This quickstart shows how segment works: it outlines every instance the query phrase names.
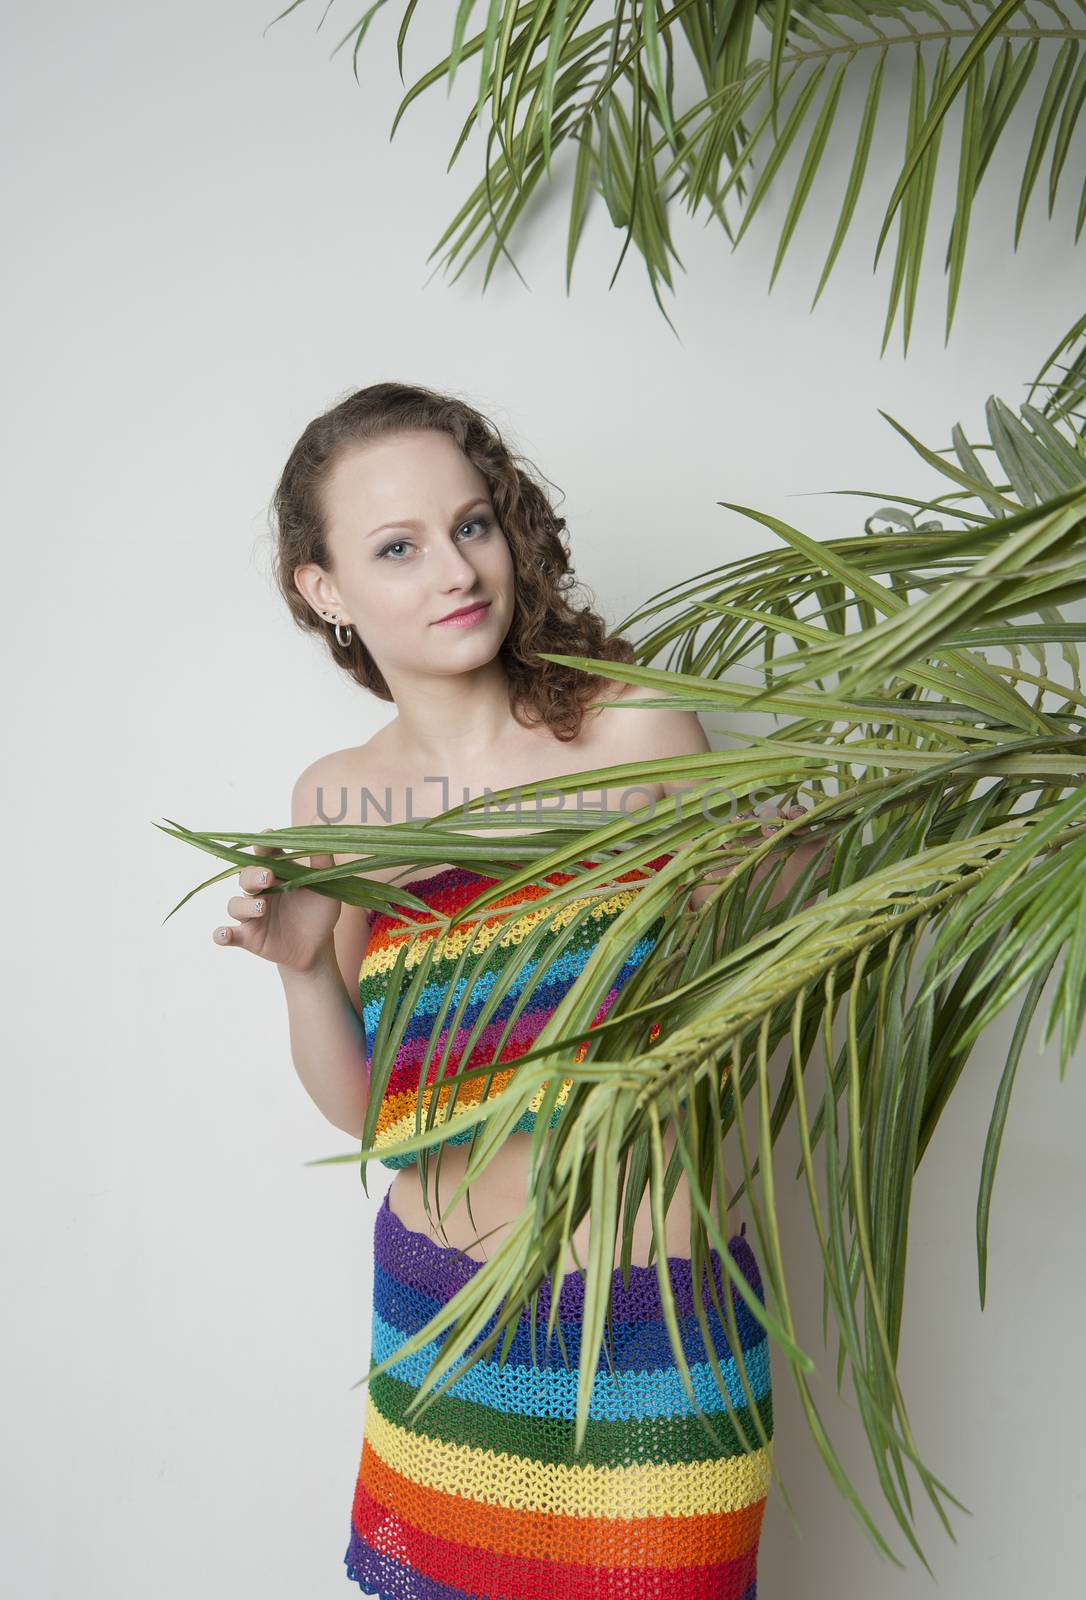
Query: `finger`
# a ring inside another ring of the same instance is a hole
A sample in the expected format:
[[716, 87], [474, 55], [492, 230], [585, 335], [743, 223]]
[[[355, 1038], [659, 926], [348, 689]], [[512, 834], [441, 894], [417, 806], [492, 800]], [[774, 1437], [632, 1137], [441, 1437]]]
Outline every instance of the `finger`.
[[[761, 831], [764, 836], [770, 836], [777, 831], [776, 827], [772, 823], [763, 820], [761, 824]], [[774, 819], [781, 820], [781, 813], [775, 810], [769, 813]], [[765, 813], [760, 811], [759, 815], [764, 817]]]
[[[265, 845], [253, 843], [249, 848], [254, 855], [261, 856], [265, 856], [273, 854], [282, 854], [282, 847], [273, 845]], [[277, 831], [274, 827], [267, 827], [260, 831], [264, 833], [271, 833]]]
[[240, 887], [247, 892], [259, 892], [264, 889], [273, 887], [283, 881], [268, 867], [254, 867], [241, 868], [238, 875]]
[[[794, 820], [802, 816], [806, 815], [807, 808], [803, 807], [790, 807], [777, 814], [781, 821]], [[775, 828], [768, 828], [764, 826], [762, 830], [764, 834], [768, 834], [777, 831]]]
[[257, 919], [265, 915], [267, 902], [264, 897], [254, 898], [233, 896], [227, 903], [227, 911], [230, 916], [248, 921], [253, 919]]
[[240, 926], [222, 925], [214, 930], [212, 936], [215, 943], [221, 945], [232, 945], [241, 948], [248, 948], [247, 941], [251, 936], [248, 929], [244, 925]]
[[[737, 813], [734, 820], [748, 820], [753, 821], [764, 817], [766, 813], [763, 809], [742, 811]], [[760, 830], [763, 836], [767, 836], [775, 830], [764, 821], [760, 822]]]
[[[240, 886], [245, 889], [270, 887], [276, 880], [270, 869], [260, 869], [244, 867], [239, 870], [238, 877]], [[283, 854], [282, 848], [277, 846], [254, 844], [249, 847], [252, 854], [261, 857]], [[274, 828], [266, 827], [261, 831], [265, 833], [274, 832]]]

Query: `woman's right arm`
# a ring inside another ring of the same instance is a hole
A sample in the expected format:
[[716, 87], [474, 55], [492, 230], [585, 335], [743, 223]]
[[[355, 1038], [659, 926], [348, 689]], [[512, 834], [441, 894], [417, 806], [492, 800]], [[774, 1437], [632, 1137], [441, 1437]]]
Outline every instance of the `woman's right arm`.
[[292, 1062], [307, 1093], [328, 1121], [355, 1139], [360, 1141], [369, 1096], [363, 1025], [345, 987], [334, 952], [304, 974], [285, 968], [279, 968], [287, 1004]]
[[[331, 937], [321, 944], [311, 967], [301, 970], [281, 964], [278, 968], [287, 1004], [292, 1061], [304, 1088], [327, 1120], [353, 1138], [360, 1140], [368, 1101], [368, 1072], [357, 978], [369, 936], [370, 917], [366, 909], [342, 903]], [[291, 804], [291, 826], [318, 825], [317, 791], [336, 792], [337, 778], [329, 769], [335, 757], [324, 757], [305, 770], [294, 785]]]
[[[228, 900], [227, 912], [240, 921], [214, 929], [213, 938], [221, 946], [245, 949], [277, 966], [287, 1003], [292, 1060], [302, 1084], [320, 1111], [334, 1126], [360, 1140], [368, 1102], [368, 1067], [357, 982], [369, 934], [369, 913], [363, 908], [353, 907], [308, 888], [266, 894], [282, 881], [274, 873], [275, 857], [283, 852], [275, 846], [252, 846], [254, 862], [238, 871], [241, 894]], [[321, 825], [318, 790], [336, 783], [336, 754], [313, 763], [296, 781], [291, 802], [291, 826]], [[309, 855], [310, 866], [333, 866], [332, 854]]]

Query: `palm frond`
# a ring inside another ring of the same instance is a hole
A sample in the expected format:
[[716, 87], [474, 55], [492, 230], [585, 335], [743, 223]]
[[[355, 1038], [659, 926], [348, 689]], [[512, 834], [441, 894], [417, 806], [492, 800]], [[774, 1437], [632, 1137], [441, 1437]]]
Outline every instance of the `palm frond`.
[[[451, 49], [408, 88], [393, 119], [392, 136], [409, 104], [443, 78], [450, 89], [460, 66], [478, 58], [478, 89], [448, 164], [452, 166], [472, 130], [489, 114], [484, 175], [430, 253], [460, 272], [489, 244], [484, 290], [498, 256], [508, 256], [525, 201], [543, 178], [561, 184], [553, 159], [567, 138], [575, 142], [566, 261], [567, 285], [593, 192], [601, 195], [614, 226], [626, 233], [615, 274], [632, 242], [640, 252], [659, 308], [661, 282], [670, 286], [668, 202], [680, 196], [691, 213], [704, 201], [736, 248], [795, 150], [803, 150], [772, 261], [771, 288], [812, 193], [825, 211], [836, 188], [838, 218], [811, 304], [817, 303], [853, 222], [877, 128], [884, 85], [908, 70], [913, 80], [899, 171], [890, 189], [875, 247], [876, 265], [895, 221], [897, 237], [882, 348], [901, 307], [903, 346], [908, 349], [926, 248], [939, 152], [952, 107], [961, 106], [954, 212], [945, 250], [946, 298], [945, 337], [949, 337], [962, 282], [973, 205], [984, 174], [1003, 147], [1005, 130], [1023, 95], [1035, 89], [1036, 107], [1011, 221], [1011, 240], [1016, 247], [1047, 159], [1047, 218], [1053, 219], [1061, 185], [1082, 183], [1073, 238], [1086, 222], [1086, 187], [1076, 135], [1086, 95], [1086, 24], [1052, 0], [981, 0], [938, 3], [934, 0], [762, 0], [679, 0], [666, 10], [654, 0], [616, 4], [611, 19], [589, 22], [590, 0], [487, 0], [483, 27], [467, 36], [474, 0], [461, 0], [454, 13]], [[852, 101], [844, 92], [857, 78], [866, 84], [863, 109], [849, 137], [853, 149], [845, 181], [825, 154]], [[702, 91], [688, 106], [675, 104], [676, 57], [681, 49], [692, 63]], [[354, 65], [378, 0], [336, 47], [354, 39]], [[402, 80], [404, 40], [416, 7], [410, 0], [396, 41]], [[730, 199], [739, 213], [737, 228], [725, 207]]]
[[[501, 837], [510, 789], [417, 824], [283, 829], [276, 835], [165, 829], [236, 868], [253, 842], [285, 845], [283, 893], [302, 883], [360, 905], [413, 897], [366, 875], [371, 867], [464, 861], [498, 879], [471, 903], [474, 914], [529, 880], [544, 890], [534, 911], [606, 894], [613, 872], [670, 853], [614, 920], [515, 1072], [498, 1079], [501, 1044], [471, 1067], [451, 1068], [447, 1041], [412, 1137], [380, 1154], [417, 1154], [425, 1187], [451, 1131], [471, 1130], [467, 1169], [447, 1204], [455, 1207], [529, 1107], [538, 1108], [530, 1143], [529, 1200], [485, 1265], [390, 1362], [447, 1333], [416, 1403], [423, 1408], [512, 1329], [548, 1274], [585, 1273], [585, 1324], [579, 1369], [576, 1449], [583, 1444], [593, 1360], [605, 1327], [611, 1261], [631, 1262], [634, 1218], [647, 1196], [658, 1272], [666, 1254], [666, 1208], [682, 1178], [691, 1199], [690, 1257], [697, 1272], [711, 1249], [786, 1363], [826, 1466], [881, 1551], [898, 1560], [841, 1463], [807, 1381], [817, 1366], [795, 1329], [777, 1215], [776, 1141], [795, 1117], [805, 1189], [838, 1343], [837, 1387], [848, 1370], [885, 1501], [920, 1560], [908, 1467], [948, 1529], [946, 1503], [962, 1504], [924, 1462], [897, 1374], [911, 1198], [915, 1175], [972, 1050], [996, 1016], [1017, 1007], [1014, 1033], [990, 1118], [976, 1204], [978, 1281], [984, 1305], [991, 1198], [1017, 1065], [1049, 977], [1057, 975], [1043, 1039], [1058, 1031], [1061, 1078], [1081, 1035], [1086, 997], [1086, 707], [1078, 665], [1086, 624], [1064, 618], [1060, 605], [1086, 592], [1086, 447], [1066, 418], [989, 399], [988, 438], [933, 451], [888, 418], [952, 487], [938, 498], [884, 496], [858, 536], [820, 541], [747, 507], [779, 545], [663, 590], [620, 626], [643, 629], [634, 664], [548, 656], [652, 691], [642, 703], [710, 711], [772, 713], [778, 725], [719, 752], [634, 761], [517, 787], [519, 833]], [[726, 1152], [736, 1144], [761, 1255], [766, 1305], [751, 1294], [725, 1247]], [[666, 782], [673, 791], [663, 814], [545, 811], [525, 830], [525, 802], [636, 782]], [[373, 1100], [380, 1095], [427, 968], [408, 973], [405, 947], [372, 1048]], [[726, 807], [767, 791], [809, 807], [756, 846]], [[519, 980], [528, 1003], [534, 942], [526, 938], [498, 977], [470, 1044]], [[428, 1042], [433, 1057], [448, 1019], [461, 1020], [480, 965], [466, 952]], [[718, 1374], [730, 1426], [746, 1451], [764, 1450], [767, 1430], [756, 1406], [734, 1407]], [[651, 931], [654, 946], [598, 1025], [592, 1020], [634, 943]], [[832, 854], [815, 852], [782, 895], [774, 892], [793, 844], [832, 837]], [[679, 1372], [688, 1381], [666, 1272], [660, 1287]], [[361, 857], [323, 870], [290, 859], [314, 850]], [[578, 1260], [571, 1234], [590, 1216], [588, 1261]], [[332, 1162], [374, 1160], [372, 1116], [360, 1150]], [[478, 1104], [456, 1106], [463, 1084], [485, 1080]], [[769, 1062], [783, 1045], [788, 1065], [775, 1083]], [[689, 890], [704, 882], [712, 891], [692, 910]], [[1048, 664], [1047, 647], [1059, 647], [1063, 676]], [[543, 886], [555, 868], [569, 881]]]
[[[1086, 438], [1086, 313], [1070, 327], [1044, 362], [1030, 388], [1031, 397], [1036, 389], [1043, 387], [1051, 391], [1041, 410], [1046, 419], [1077, 418], [1079, 438]], [[1059, 359], [1065, 352], [1069, 352], [1067, 362], [1061, 365]], [[1061, 372], [1062, 376], [1049, 378], [1048, 373]]]

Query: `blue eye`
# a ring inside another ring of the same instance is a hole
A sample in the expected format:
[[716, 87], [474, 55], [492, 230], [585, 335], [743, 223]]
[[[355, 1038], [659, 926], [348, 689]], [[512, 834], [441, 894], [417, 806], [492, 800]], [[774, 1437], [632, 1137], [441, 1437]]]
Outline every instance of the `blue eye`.
[[[461, 529], [469, 527], [478, 527], [481, 531], [478, 537], [482, 536], [490, 527], [490, 520], [484, 517], [470, 520], [460, 525]], [[399, 539], [388, 542], [378, 553], [378, 559], [384, 558], [393, 550], [407, 545], [410, 541]]]

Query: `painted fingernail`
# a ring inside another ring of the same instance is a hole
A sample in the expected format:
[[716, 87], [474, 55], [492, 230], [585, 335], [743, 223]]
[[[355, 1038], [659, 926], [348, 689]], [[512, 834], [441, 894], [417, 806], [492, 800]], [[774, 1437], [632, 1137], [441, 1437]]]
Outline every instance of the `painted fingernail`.
[[217, 936], [222, 942], [226, 942], [228, 939], [228, 929], [219, 929], [217, 932]]
[[264, 909], [264, 901], [259, 899], [254, 902], [254, 909], [258, 914], [262, 914]]
[[263, 886], [267, 885], [269, 878], [269, 872], [265, 869], [260, 873], [259, 880], [260, 884]]

